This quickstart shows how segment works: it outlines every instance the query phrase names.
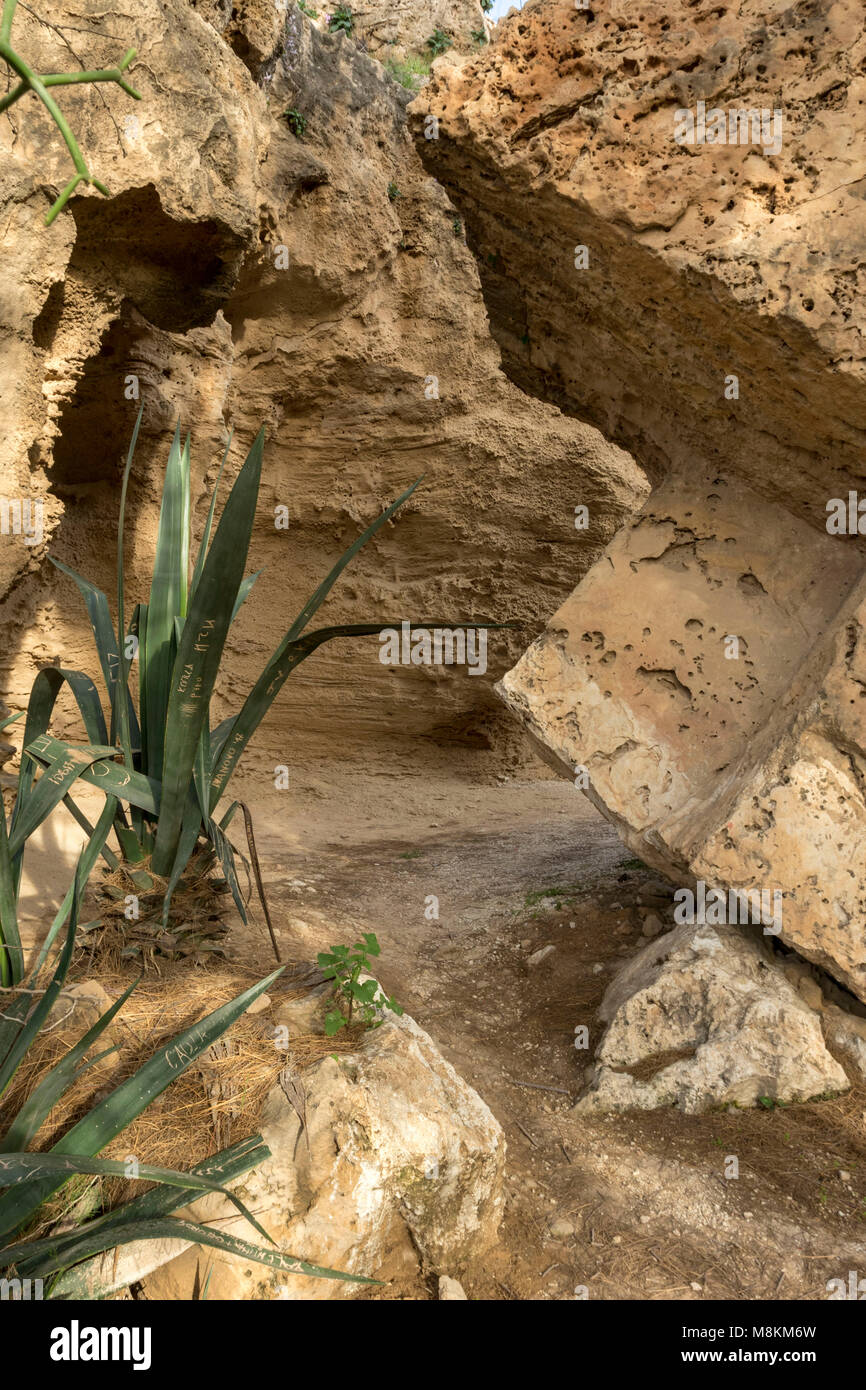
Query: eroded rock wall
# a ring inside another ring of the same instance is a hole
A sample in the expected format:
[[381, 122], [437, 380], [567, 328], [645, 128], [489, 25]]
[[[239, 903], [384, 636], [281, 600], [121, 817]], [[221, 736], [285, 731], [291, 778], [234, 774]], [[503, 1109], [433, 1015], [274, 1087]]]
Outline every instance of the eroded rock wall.
[[[32, 99], [0, 121], [9, 252], [2, 293], [3, 491], [46, 501], [43, 542], [4, 536], [2, 689], [8, 706], [21, 708], [38, 665], [55, 662], [96, 672], [86, 617], [73, 585], [46, 562], [47, 549], [112, 593], [119, 478], [138, 402], [128, 397], [136, 382], [145, 417], [130, 493], [127, 601], [146, 597], [162, 469], [176, 418], [192, 430], [196, 533], [230, 429], [235, 432], [229, 472], [235, 471], [261, 422], [267, 429], [266, 462], [250, 565], [264, 570], [229, 642], [216, 714], [235, 709], [299, 608], [348, 542], [404, 487], [423, 472], [426, 480], [402, 518], [363, 552], [336, 589], [325, 620], [502, 617], [537, 627], [639, 502], [646, 482], [626, 453], [554, 407], [526, 399], [502, 372], [460, 217], [419, 163], [405, 125], [406, 93], [349, 37], [323, 34], [293, 6], [259, 5], [229, 16], [224, 7], [148, 0], [110, 25], [93, 0], [68, 0], [52, 15], [89, 66], [112, 63], [132, 43], [140, 50], [133, 74], [144, 100], [136, 104], [112, 87], [64, 91], [62, 100], [92, 166], [115, 196], [84, 193], [46, 230], [41, 219], [68, 173], [65, 153]], [[525, 633], [492, 637], [483, 679], [456, 669], [384, 667], [377, 642], [325, 647], [288, 682], [249, 757], [255, 775], [318, 757], [417, 766], [438, 748], [509, 748], [510, 735], [490, 688], [525, 643]], [[42, 71], [77, 66], [60, 35], [22, 11], [15, 38]], [[594, 504], [590, 532], [573, 530], [574, 503]], [[299, 139], [281, 113], [302, 113], [307, 125]], [[276, 506], [288, 507], [289, 530], [274, 529]]]
[[866, 737], [863, 622], [864, 540], [857, 523], [840, 534], [828, 529], [828, 503], [863, 496], [866, 386], [862, 289], [866, 250], [861, 150], [864, 132], [862, 7], [844, 0], [716, 5], [617, 1], [585, 11], [566, 0], [542, 0], [505, 19], [488, 54], [451, 65], [444, 58], [413, 108], [419, 152], [465, 216], [495, 334], [511, 378], [622, 442], [654, 479], [654, 491], [501, 685], [503, 696], [565, 773], [580, 769], [590, 795], [639, 854], [680, 882], [783, 893], [782, 938], [866, 998]]

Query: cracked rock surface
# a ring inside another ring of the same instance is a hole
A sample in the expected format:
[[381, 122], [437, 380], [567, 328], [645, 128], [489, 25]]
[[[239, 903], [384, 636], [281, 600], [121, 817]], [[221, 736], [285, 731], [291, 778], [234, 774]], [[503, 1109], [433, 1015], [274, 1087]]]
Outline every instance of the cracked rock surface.
[[[506, 371], [526, 389], [597, 425], [630, 450], [655, 483], [643, 510], [626, 525], [498, 689], [562, 772], [583, 770], [585, 790], [640, 856], [677, 882], [783, 893], [782, 939], [866, 999], [866, 709], [864, 536], [828, 532], [828, 502], [862, 486], [866, 409], [862, 280], [866, 266], [863, 139], [865, 122], [862, 8], [846, 0], [716, 6], [618, 0], [585, 12], [562, 0], [544, 0], [503, 21], [491, 50], [466, 62], [437, 62], [433, 81], [412, 106], [419, 152], [463, 213]], [[677, 112], [697, 111], [781, 111], [781, 143], [676, 143]]]

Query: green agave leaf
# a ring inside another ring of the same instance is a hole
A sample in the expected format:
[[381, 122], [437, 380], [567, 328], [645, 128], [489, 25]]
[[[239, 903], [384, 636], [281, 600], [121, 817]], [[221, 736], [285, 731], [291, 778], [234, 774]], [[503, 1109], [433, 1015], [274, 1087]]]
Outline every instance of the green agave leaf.
[[[193, 1201], [199, 1193], [189, 1188], [180, 1189], [167, 1185], [159, 1185], [125, 1202], [122, 1207], [94, 1218], [87, 1223], [88, 1234], [119, 1223], [127, 1226], [140, 1220], [164, 1217]], [[270, 1151], [258, 1135], [243, 1140], [204, 1160], [192, 1169], [193, 1175], [211, 1178], [226, 1186], [270, 1157]], [[80, 1235], [79, 1229], [62, 1233], [54, 1231], [51, 1236], [22, 1242], [20, 1248], [27, 1252], [16, 1257], [16, 1266], [22, 1276], [28, 1276], [35, 1260], [47, 1253], [60, 1253], [64, 1245], [76, 1241]], [[91, 1271], [84, 1265], [78, 1267], [76, 1275], [82, 1278], [88, 1277]]]
[[[68, 793], [63, 799], [62, 803], [67, 809], [88, 837], [92, 836], [95, 828]], [[115, 870], [120, 862], [117, 857], [104, 843], [101, 852], [110, 870]]]
[[162, 918], [163, 925], [167, 926], [169, 920], [172, 897], [192, 855], [203, 827], [202, 813], [197, 793], [194, 789], [190, 788], [175, 860], [163, 899]]
[[52, 564], [76, 583], [83, 597], [90, 620], [109, 700], [109, 706], [113, 708], [119, 661], [116, 636], [112, 625], [106, 596], [100, 589], [78, 574], [75, 570], [53, 557], [49, 556]]
[[[96, 751], [96, 756], [80, 767], [75, 775], [83, 781], [97, 787], [108, 795], [128, 802], [154, 815], [158, 815], [160, 802], [160, 784], [141, 773], [130, 771], [119, 762], [106, 760], [106, 754], [113, 756], [117, 753], [114, 748], [104, 748]], [[86, 756], [94, 750], [89, 745], [77, 745], [43, 735], [27, 747], [26, 751], [41, 762], [52, 763], [80, 753]]]
[[198, 553], [190, 589], [190, 596], [194, 594], [198, 584], [204, 564], [210, 540], [215, 514], [216, 504], [219, 486], [232, 443], [234, 432], [232, 428], [218, 472], [211, 498], [209, 509]]
[[162, 775], [165, 723], [171, 685], [175, 618], [184, 615], [186, 608], [189, 548], [189, 447], [182, 444], [179, 424], [176, 429], [168, 459], [162, 496], [152, 581], [148, 605], [146, 690], [145, 696], [148, 713], [147, 774], [158, 779]]
[[76, 1174], [89, 1174], [107, 1176], [120, 1176], [142, 1181], [153, 1181], [185, 1190], [200, 1192], [217, 1192], [229, 1200], [243, 1217], [267, 1240], [272, 1239], [239, 1198], [213, 1179], [145, 1163], [138, 1163], [134, 1173], [129, 1173], [127, 1161], [100, 1159], [88, 1155], [45, 1153], [0, 1153], [0, 1188], [9, 1188], [54, 1177], [60, 1178], [60, 1185]]
[[41, 1080], [20, 1109], [8, 1131], [0, 1139], [0, 1148], [5, 1152], [24, 1150], [34, 1137], [51, 1111], [79, 1074], [87, 1053], [126, 1002], [138, 982], [135, 981]]
[[381, 513], [379, 517], [350, 545], [308, 601], [289, 630], [285, 642], [291, 642], [298, 637], [327, 597], [334, 584], [342, 572], [363, 547], [385, 524], [410, 497], [421, 483], [423, 478], [419, 478]]
[[11, 985], [20, 983], [23, 973], [23, 954], [17, 919], [17, 883], [13, 859], [9, 846], [5, 811], [0, 798], [0, 984], [7, 988]]
[[[76, 875], [80, 874], [82, 884], [86, 883], [112, 825], [117, 809], [117, 803], [112, 797], [108, 797], [90, 839], [81, 852], [76, 869]], [[35, 988], [39, 975], [57, 936], [63, 928], [75, 905], [75, 889], [76, 879], [74, 878], [55, 916], [40, 950], [38, 958], [28, 983], [30, 988]], [[0, 1057], [3, 1057], [2, 1032], [2, 1022], [0, 1022]]]
[[79, 858], [72, 886], [72, 903], [66, 939], [52, 978], [43, 994], [35, 996], [35, 1003], [27, 999], [14, 1001], [6, 1021], [15, 1028], [15, 1036], [0, 1065], [0, 1098], [8, 1087], [28, 1048], [38, 1033], [58, 997], [66, 976], [72, 956], [76, 931], [80, 898], [84, 882], [81, 875], [83, 858]]
[[[134, 769], [133, 752], [132, 723], [134, 712], [131, 708], [128, 685], [129, 661], [123, 649], [126, 635], [125, 622], [125, 606], [124, 535], [127, 489], [144, 409], [142, 401], [136, 420], [128, 452], [122, 481], [118, 527], [117, 550], [117, 609], [118, 619], [117, 638], [119, 653], [118, 697], [113, 710], [113, 732], [116, 724], [118, 740], [123, 751], [125, 765], [130, 769]], [[132, 623], [135, 627], [135, 615]]]
[[[264, 992], [281, 973], [281, 968], [271, 974], [181, 1033], [167, 1046], [163, 1047], [131, 1077], [123, 1082], [98, 1103], [52, 1147], [55, 1154], [94, 1155], [100, 1151], [158, 1096]], [[12, 1189], [0, 1197], [0, 1237], [14, 1233], [29, 1217], [30, 1212], [62, 1184], [50, 1177], [27, 1184], [26, 1190]], [[64, 952], [70, 949], [75, 932], [71, 929]]]
[[[88, 738], [94, 744], [108, 745], [108, 738], [103, 713], [94, 684], [84, 673], [58, 668], [45, 668], [38, 673], [34, 679], [29, 696], [23, 738], [24, 749], [37, 738], [46, 733], [57, 699], [64, 684], [68, 685], [76, 701], [84, 723]], [[36, 764], [22, 757], [13, 824], [23, 809], [33, 783]]]
[[[13, 857], [20, 853], [29, 837], [67, 793], [75, 781], [94, 764], [115, 752], [109, 747], [62, 744], [43, 735], [27, 747], [27, 752], [46, 760], [46, 767], [35, 787], [29, 795], [20, 815], [14, 821], [9, 838], [9, 851]], [[49, 752], [51, 745], [56, 745], [54, 752]]]
[[[227, 738], [212, 781], [211, 806], [212, 812], [228, 782], [241, 755], [285, 680], [298, 661], [291, 662], [286, 668], [284, 661], [291, 647], [326, 598], [342, 572], [372, 536], [378, 532], [414, 492], [421, 482], [420, 477], [392, 503], [380, 515], [346, 550], [303, 608], [248, 696], [232, 727], [231, 740]], [[366, 629], [377, 632], [383, 624]]]
[[263, 571], [259, 570], [244, 578], [240, 587], [234, 606], [232, 614], [231, 620], [233, 623], [240, 609], [249, 595], [256, 581]]
[[[173, 1217], [150, 1220], [144, 1220], [125, 1226], [119, 1224], [92, 1234], [84, 1226], [76, 1243], [64, 1246], [53, 1259], [49, 1254], [31, 1267], [36, 1271], [28, 1277], [45, 1277], [56, 1270], [66, 1268], [80, 1260], [114, 1247], [144, 1239], [179, 1239], [213, 1248], [269, 1267], [280, 1272], [332, 1279], [362, 1284], [375, 1284], [379, 1281], [318, 1266], [292, 1255], [259, 1247], [247, 1241], [207, 1226]], [[93, 1298], [94, 1292], [76, 1279], [74, 1269], [52, 1288], [51, 1298]]]
[[260, 431], [230, 493], [211, 544], [185, 622], [172, 675], [172, 687], [168, 705], [160, 814], [153, 854], [154, 872], [168, 877], [174, 866], [193, 768], [234, 606], [243, 578], [243, 570], [250, 541], [260, 480], [264, 435]]

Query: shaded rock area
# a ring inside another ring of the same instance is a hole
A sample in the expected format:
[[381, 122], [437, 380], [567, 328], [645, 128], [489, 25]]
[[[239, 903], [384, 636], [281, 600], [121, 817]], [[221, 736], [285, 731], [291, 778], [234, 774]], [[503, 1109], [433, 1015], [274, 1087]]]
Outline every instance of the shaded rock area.
[[588, 1092], [578, 1103], [578, 1110], [652, 1109], [674, 1105], [690, 1114], [716, 1106], [798, 1101], [848, 1089], [848, 1077], [824, 1045], [820, 1018], [777, 967], [752, 933], [738, 926], [685, 925], [649, 944], [616, 975], [599, 1008], [599, 1018], [608, 1025], [598, 1050]]
[[[866, 416], [863, 301], [855, 289], [863, 274], [866, 221], [858, 147], [863, 139], [862, 12], [855, 3], [696, 5], [618, 1], [582, 12], [566, 0], [544, 0], [506, 18], [485, 55], [449, 65], [444, 59], [412, 109], [419, 152], [463, 213], [506, 371], [526, 389], [597, 425], [632, 451], [656, 484], [650, 497], [499, 688], [560, 770], [574, 776], [639, 855], [676, 882], [782, 892], [782, 939], [866, 999], [866, 722], [864, 718], [864, 546], [856, 511]], [[767, 136], [755, 141], [751, 115], [724, 144], [676, 141], [677, 123], [713, 112], [767, 114]], [[854, 492], [854, 528], [829, 530], [833, 501]]]
[[[459, 215], [424, 172], [406, 128], [407, 93], [349, 36], [323, 33], [294, 6], [252, 5], [225, 21], [226, 7], [147, 1], [110, 27], [94, 0], [69, 0], [52, 15], [90, 65], [110, 61], [135, 42], [140, 104], [113, 89], [64, 89], [63, 104], [93, 167], [115, 196], [80, 195], [50, 229], [41, 218], [67, 175], [65, 156], [36, 106], [25, 102], [0, 127], [6, 158], [1, 175], [12, 235], [4, 280], [0, 370], [6, 421], [0, 469], [4, 494], [46, 499], [42, 543], [11, 535], [0, 549], [4, 572], [2, 682], [7, 703], [20, 707], [39, 664], [94, 668], [87, 620], [73, 586], [44, 561], [47, 548], [112, 594], [119, 479], [138, 405], [145, 407], [130, 495], [127, 561], [129, 595], [144, 597], [168, 441], [177, 417], [192, 430], [196, 528], [200, 530], [219, 462], [232, 429], [231, 474], [263, 421], [268, 445], [250, 563], [263, 572], [231, 638], [215, 714], [233, 711], [303, 603], [351, 539], [422, 472], [426, 481], [400, 518], [359, 556], [330, 601], [327, 621], [510, 618], [527, 626], [490, 639], [487, 674], [472, 680], [464, 668], [383, 666], [376, 640], [325, 647], [286, 686], [251, 755], [261, 776], [301, 756], [392, 760], [396, 738], [408, 761], [437, 745], [496, 752], [492, 764], [527, 757], [491, 686], [647, 492], [644, 476], [625, 452], [553, 407], [528, 399], [503, 375]], [[21, 11], [19, 44], [43, 70], [75, 66], [59, 35]], [[587, 533], [573, 527], [575, 492], [593, 499], [593, 525]], [[307, 122], [299, 139], [284, 112], [297, 111]], [[287, 508], [288, 529], [275, 529], [275, 508]]]

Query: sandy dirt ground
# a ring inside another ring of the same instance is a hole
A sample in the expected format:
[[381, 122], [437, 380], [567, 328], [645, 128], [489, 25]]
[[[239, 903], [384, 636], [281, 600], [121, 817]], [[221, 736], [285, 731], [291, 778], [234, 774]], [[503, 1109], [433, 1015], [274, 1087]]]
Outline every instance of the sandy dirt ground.
[[[640, 934], [647, 906], [670, 918], [670, 889], [630, 856], [612, 829], [566, 782], [503, 780], [493, 787], [474, 784], [468, 766], [465, 778], [348, 776], [342, 787], [315, 782], [257, 805], [260, 850], [287, 954], [306, 956], [362, 930], [375, 930], [382, 947], [380, 977], [496, 1113], [508, 1140], [508, 1199], [499, 1248], [479, 1267], [456, 1271], [472, 1299], [827, 1298], [826, 1281], [866, 1267], [866, 1093], [856, 1090], [837, 1101], [759, 1111], [721, 1111], [698, 1117], [669, 1112], [592, 1119], [572, 1112], [589, 1054], [574, 1049], [574, 1026], [587, 1024], [592, 1049], [600, 1036], [595, 1010], [615, 969], [646, 942]], [[381, 1297], [432, 1297], [432, 1287], [421, 1279]], [[556, 948], [535, 968], [527, 958], [547, 944]], [[739, 1159], [739, 1179], [725, 1178], [725, 1159]], [[438, 899], [438, 920], [431, 919], [431, 897]]]
[[[669, 1111], [591, 1119], [573, 1112], [588, 1060], [600, 1034], [595, 1011], [615, 969], [646, 942], [640, 932], [648, 908], [670, 919], [672, 890], [628, 854], [611, 827], [564, 781], [508, 779], [483, 786], [469, 752], [460, 776], [419, 767], [417, 774], [308, 773], [284, 793], [240, 786], [252, 805], [263, 872], [284, 956], [308, 961], [329, 945], [373, 929], [381, 943], [380, 978], [490, 1106], [508, 1136], [507, 1203], [498, 1246], [483, 1262], [453, 1271], [473, 1299], [826, 1299], [828, 1281], [866, 1268], [866, 1091], [854, 1089], [839, 1100], [765, 1110], [723, 1110], [696, 1117]], [[68, 856], [76, 838], [54, 832], [55, 840], [34, 847], [24, 901], [40, 917], [40, 881], [66, 882], [51, 866]], [[230, 955], [265, 972], [273, 962], [261, 914], [253, 910], [248, 927], [232, 928]], [[436, 1281], [418, 1274], [366, 1296], [388, 1299], [435, 1299]], [[575, 1050], [573, 1030], [581, 1023], [590, 1029], [590, 1052]], [[535, 968], [527, 960], [545, 945], [556, 948]], [[725, 1178], [726, 1159], [738, 1157], [739, 1178]]]

